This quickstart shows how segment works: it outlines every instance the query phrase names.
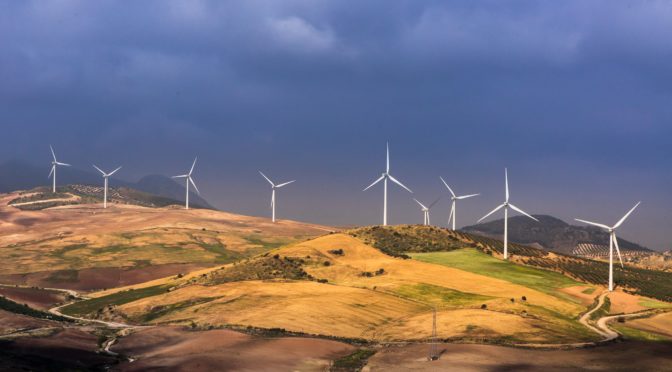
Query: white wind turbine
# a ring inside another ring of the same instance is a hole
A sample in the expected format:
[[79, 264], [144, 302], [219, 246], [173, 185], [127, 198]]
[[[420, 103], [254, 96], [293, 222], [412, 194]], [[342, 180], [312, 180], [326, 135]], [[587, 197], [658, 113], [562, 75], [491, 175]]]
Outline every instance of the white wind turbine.
[[538, 222], [538, 220], [514, 205], [509, 202], [508, 172], [505, 167], [505, 202], [497, 207], [493, 210], [477, 221], [479, 223], [486, 218], [502, 208], [504, 208], [504, 259], [508, 259], [508, 209], [510, 208]]
[[50, 145], [51, 152], [53, 157], [51, 170], [49, 174], [49, 178], [53, 176], [53, 183], [52, 192], [55, 193], [56, 191], [56, 170], [57, 166], [72, 166], [69, 164], [63, 163], [57, 161], [55, 153], [52, 146]]
[[423, 205], [421, 202], [414, 198], [412, 199], [418, 204], [419, 204], [423, 213], [424, 220], [423, 225], [431, 225], [429, 211], [440, 199], [440, 197], [433, 202], [433, 203], [428, 206]]
[[276, 189], [283, 187], [296, 181], [297, 180], [294, 180], [283, 183], [276, 185], [265, 175], [260, 171], [258, 172], [271, 184], [272, 188], [271, 208], [272, 210], [272, 222], [276, 222]]
[[449, 227], [452, 219], [452, 230], [456, 230], [456, 201], [465, 199], [480, 195], [481, 194], [472, 194], [460, 196], [456, 196], [454, 192], [442, 177], [439, 177], [443, 183], [447, 188], [451, 194], [452, 205], [448, 221]]
[[609, 291], [613, 291], [613, 248], [615, 247], [622, 267], [623, 267], [623, 263], [620, 252], [616, 235], [616, 230], [639, 205], [642, 202], [638, 202], [635, 206], [624, 215], [614, 226], [610, 227], [606, 225], [588, 221], [579, 219], [574, 219], [577, 221], [598, 227], [606, 230], [609, 234], [610, 239], [609, 244]]
[[104, 179], [104, 208], [108, 207], [107, 206], [108, 185], [108, 178], [122, 168], [121, 166], [109, 173], [106, 173], [95, 165], [92, 166], [99, 171], [102, 175]]
[[189, 209], [189, 184], [191, 183], [198, 194], [200, 194], [199, 190], [198, 189], [191, 176], [193, 172], [197, 159], [197, 157], [196, 157], [188, 174], [174, 176], [171, 178], [185, 178], [185, 186], [186, 192], [185, 205], [185, 209]]
[[384, 181], [384, 200], [383, 221], [383, 225], [386, 226], [387, 224], [387, 183], [388, 179], [400, 186], [412, 194], [412, 191], [392, 176], [389, 172], [390, 168], [389, 153], [389, 142], [387, 145], [386, 171], [382, 173], [382, 175], [370, 185], [364, 189], [364, 192], [381, 181]]

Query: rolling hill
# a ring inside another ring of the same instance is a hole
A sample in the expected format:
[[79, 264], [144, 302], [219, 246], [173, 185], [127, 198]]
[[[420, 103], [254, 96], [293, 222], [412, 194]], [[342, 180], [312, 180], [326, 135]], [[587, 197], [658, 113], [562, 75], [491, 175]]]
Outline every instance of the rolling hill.
[[[524, 216], [515, 216], [508, 219], [508, 228], [509, 240], [517, 243], [529, 245], [535, 245], [548, 250], [570, 255], [579, 243], [602, 245], [608, 244], [609, 238], [607, 233], [597, 228], [589, 226], [579, 226], [571, 225], [557, 218], [546, 215], [534, 215], [540, 222], [536, 222]], [[499, 219], [485, 223], [464, 227], [460, 230], [472, 234], [481, 235], [499, 239], [503, 236], [503, 220]], [[649, 249], [623, 239], [619, 239], [620, 248], [625, 251], [637, 251], [652, 252]]]
[[[360, 228], [288, 244], [259, 255], [216, 267], [196, 271], [180, 277], [172, 276], [126, 287], [91, 294], [91, 299], [63, 308], [66, 314], [142, 324], [176, 324], [199, 328], [232, 327], [238, 329], [256, 329], [381, 342], [423, 340], [430, 336], [432, 313], [436, 309], [440, 336], [449, 340], [506, 343], [555, 343], [592, 341], [598, 336], [578, 322], [579, 317], [602, 291], [603, 263], [551, 253], [539, 249], [517, 245], [511, 247], [514, 261], [501, 261], [501, 242], [439, 228], [418, 226]], [[640, 309], [670, 305], [639, 295], [639, 291], [665, 298], [672, 281], [670, 275], [664, 278], [668, 283], [657, 289], [640, 285], [648, 278], [635, 282], [635, 275], [627, 271], [621, 274], [633, 281], [631, 294], [620, 292], [613, 300], [612, 309], [625, 308], [623, 304]]]
[[[49, 170], [48, 166], [43, 168], [20, 161], [13, 160], [0, 164], [0, 193], [7, 193], [16, 190], [28, 190], [39, 187], [51, 185], [47, 177]], [[168, 177], [157, 175], [148, 175], [135, 182], [127, 182], [114, 178], [110, 178], [110, 187], [124, 187], [166, 198], [184, 202], [186, 193], [184, 187]], [[64, 167], [58, 171], [58, 179], [59, 185], [76, 184], [98, 186], [102, 185], [102, 180], [99, 174], [94, 171], [82, 170], [76, 168]], [[215, 209], [206, 200], [194, 192], [190, 192], [190, 204], [196, 207]]]
[[[22, 210], [8, 203], [37, 195], [16, 193], [0, 194], [0, 258], [3, 262], [0, 283], [32, 285], [83, 290], [111, 288], [223, 264], [261, 253], [285, 244], [321, 235], [331, 229], [327, 227], [284, 220], [274, 224], [268, 219], [244, 216], [204, 209], [185, 210], [175, 206], [161, 207], [167, 199], [124, 188], [115, 188], [115, 194], [133, 202], [128, 204], [114, 204], [103, 210], [99, 204], [91, 204], [85, 188], [71, 193], [65, 187], [61, 195], [69, 204], [37, 210]], [[137, 205], [145, 203], [153, 207]]]

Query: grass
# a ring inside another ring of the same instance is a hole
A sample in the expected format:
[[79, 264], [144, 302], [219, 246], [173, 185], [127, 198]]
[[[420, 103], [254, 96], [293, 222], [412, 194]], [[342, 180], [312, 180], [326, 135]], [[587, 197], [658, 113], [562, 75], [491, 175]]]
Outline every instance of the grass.
[[553, 296], [559, 296], [558, 289], [572, 286], [585, 285], [558, 273], [520, 265], [497, 259], [472, 248], [466, 248], [447, 252], [421, 253], [409, 254], [412, 258], [420, 261], [452, 267], [474, 273], [492, 277], [528, 287]]
[[331, 371], [360, 371], [366, 364], [369, 358], [377, 352], [375, 350], [362, 348], [347, 356], [335, 360], [330, 370]]
[[661, 309], [672, 308], [672, 304], [659, 301], [650, 299], [642, 299], [639, 301], [639, 305], [645, 307], [655, 309]]
[[395, 289], [394, 292], [403, 297], [410, 298], [426, 303], [430, 303], [438, 305], [459, 306], [479, 305], [485, 301], [494, 299], [494, 297], [463, 292], [439, 286], [422, 283], [413, 285], [403, 285]]
[[593, 312], [590, 316], [590, 320], [595, 321], [601, 318], [610, 314], [611, 308], [611, 302], [609, 298], [610, 297], [605, 297], [605, 299], [603, 305], [597, 310]]
[[588, 288], [587, 288], [583, 290], [582, 289], [582, 293], [586, 294], [590, 294], [589, 295], [594, 293], [596, 289], [595, 287], [590, 287]]
[[67, 315], [76, 316], [80, 316], [90, 314], [99, 310], [107, 306], [115, 306], [128, 303], [147, 297], [153, 296], [167, 292], [169, 286], [160, 285], [138, 289], [119, 292], [110, 295], [77, 302], [61, 309], [61, 312]]
[[610, 326], [622, 334], [625, 339], [643, 341], [657, 341], [655, 342], [664, 341], [672, 341], [672, 339], [668, 337], [645, 331], [628, 327], [627, 325], [612, 323]]

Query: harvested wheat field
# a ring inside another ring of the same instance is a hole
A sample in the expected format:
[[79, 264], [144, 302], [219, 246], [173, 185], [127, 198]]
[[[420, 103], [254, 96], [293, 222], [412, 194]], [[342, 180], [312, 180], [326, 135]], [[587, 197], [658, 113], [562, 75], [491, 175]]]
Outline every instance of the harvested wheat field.
[[672, 341], [672, 312], [665, 313], [659, 314], [650, 317], [630, 320], [626, 320], [623, 326], [661, 336], [667, 338]]

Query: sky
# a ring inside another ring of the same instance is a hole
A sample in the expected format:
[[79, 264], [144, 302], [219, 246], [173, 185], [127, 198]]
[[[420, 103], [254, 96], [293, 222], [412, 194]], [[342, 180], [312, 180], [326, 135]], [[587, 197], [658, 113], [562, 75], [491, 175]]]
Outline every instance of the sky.
[[278, 193], [278, 217], [338, 226], [382, 223], [382, 187], [361, 191], [384, 171], [386, 141], [391, 145], [391, 174], [415, 191], [412, 195], [396, 186], [389, 187], [390, 223], [421, 223], [422, 215], [412, 196], [426, 203], [444, 195], [431, 214], [433, 223], [446, 225], [450, 202], [438, 176], [442, 176], [459, 193], [482, 193], [458, 205], [458, 226], [470, 225], [504, 200], [504, 168], [508, 166], [512, 202], [532, 214], [550, 214], [568, 221], [578, 217], [612, 225], [639, 200], [643, 203], [618, 232], [621, 237], [655, 249], [672, 249], [672, 8], [669, 1], [254, 1], [0, 1], [0, 162], [19, 159], [49, 168], [49, 144], [53, 144], [60, 159], [87, 170], [92, 162], [109, 169], [123, 164], [118, 178], [132, 181], [148, 174], [182, 175], [196, 156], [200, 157], [193, 176], [204, 198], [223, 210], [254, 215], [269, 215], [270, 187], [258, 173], [259, 169], [277, 182], [298, 179]]

